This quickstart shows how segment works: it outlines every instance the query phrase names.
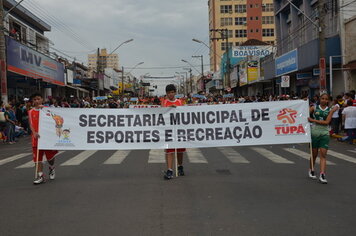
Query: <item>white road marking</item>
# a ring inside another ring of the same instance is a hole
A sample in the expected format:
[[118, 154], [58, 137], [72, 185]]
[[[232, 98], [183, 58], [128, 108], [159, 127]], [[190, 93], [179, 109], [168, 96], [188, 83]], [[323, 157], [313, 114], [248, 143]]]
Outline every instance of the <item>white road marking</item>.
[[188, 157], [190, 163], [200, 163], [200, 164], [204, 163], [208, 163], [208, 162], [201, 151], [202, 150], [196, 149], [187, 149], [187, 153], [186, 153]]
[[165, 163], [165, 154], [164, 150], [156, 149], [151, 149], [149, 152], [149, 156], [148, 163]]
[[[15, 168], [16, 169], [31, 168], [35, 167], [35, 165], [33, 161], [34, 160], [32, 160], [28, 162]], [[65, 152], [66, 151], [59, 151], [56, 155], [56, 157], [61, 154]]]
[[3, 165], [10, 162], [20, 159], [26, 156], [29, 156], [33, 153], [23, 153], [15, 155], [9, 157], [2, 160], [0, 160], [0, 165]]
[[[307, 160], [310, 160], [310, 153], [305, 152], [294, 148], [284, 148], [284, 150]], [[327, 164], [330, 165], [334, 165], [336, 164], [330, 161], [327, 161]], [[321, 159], [317, 158], [316, 163], [319, 164], [320, 164], [320, 160]]]
[[282, 157], [281, 156], [274, 153], [266, 149], [267, 148], [252, 147], [251, 149], [275, 163], [284, 164], [291, 164], [295, 163]]
[[349, 156], [343, 154], [330, 150], [328, 150], [327, 155], [330, 155], [337, 158], [344, 160], [349, 162], [356, 163], [356, 158], [353, 158]]
[[96, 150], [87, 150], [85, 151], [84, 151], [75, 156], [62, 164], [60, 165], [63, 166], [70, 166], [79, 165], [84, 161], [97, 152]]
[[131, 151], [125, 150], [119, 150], [112, 154], [112, 156], [107, 159], [103, 164], [121, 164], [124, 159], [128, 156]]
[[232, 163], [242, 163], [246, 164], [250, 163], [249, 161], [238, 152], [232, 148], [230, 147], [219, 147], [218, 150], [224, 154]]

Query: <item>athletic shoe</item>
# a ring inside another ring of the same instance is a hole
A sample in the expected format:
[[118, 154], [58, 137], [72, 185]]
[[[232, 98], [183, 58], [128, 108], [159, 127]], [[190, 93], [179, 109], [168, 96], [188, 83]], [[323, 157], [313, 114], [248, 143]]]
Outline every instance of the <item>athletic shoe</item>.
[[183, 168], [183, 166], [178, 166], [178, 175], [180, 176], [184, 176], [185, 174]]
[[45, 179], [43, 174], [42, 176], [38, 176], [33, 182], [33, 184], [37, 185], [45, 182]]
[[327, 180], [326, 179], [325, 174], [321, 174], [320, 173], [319, 182], [323, 184], [327, 184]]
[[55, 169], [53, 168], [49, 168], [49, 178], [50, 180], [54, 180], [56, 175], [55, 174]]
[[308, 177], [314, 180], [318, 178], [317, 177], [315, 174], [315, 171], [309, 170], [308, 175], [310, 176]]
[[164, 179], [169, 180], [173, 178], [173, 171], [171, 170], [167, 170], [164, 175]]

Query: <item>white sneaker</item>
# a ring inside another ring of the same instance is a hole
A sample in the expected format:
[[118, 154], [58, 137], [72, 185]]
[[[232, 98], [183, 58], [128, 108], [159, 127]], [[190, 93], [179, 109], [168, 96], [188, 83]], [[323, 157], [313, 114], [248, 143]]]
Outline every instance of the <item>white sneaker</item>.
[[319, 178], [319, 182], [323, 184], [327, 184], [327, 180], [326, 179], [325, 174], [320, 174]]
[[45, 182], [44, 176], [42, 175], [43, 176], [38, 176], [33, 182], [33, 184], [37, 185]]
[[55, 169], [53, 168], [52, 170], [50, 167], [49, 172], [49, 178], [50, 180], [54, 180], [55, 178]]
[[315, 171], [311, 170], [310, 169], [308, 173], [309, 177], [310, 178], [314, 180], [318, 178], [317, 177], [315, 174]]

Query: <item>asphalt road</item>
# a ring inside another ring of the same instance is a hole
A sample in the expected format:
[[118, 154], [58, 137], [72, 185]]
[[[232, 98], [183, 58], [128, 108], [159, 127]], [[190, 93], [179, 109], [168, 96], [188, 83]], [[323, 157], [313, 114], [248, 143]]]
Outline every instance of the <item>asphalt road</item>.
[[38, 186], [33, 186], [34, 169], [31, 165], [31, 152], [29, 139], [22, 139], [19, 143], [12, 145], [0, 144], [0, 236], [23, 235], [77, 236], [102, 235], [342, 235], [356, 235], [356, 146], [332, 141], [331, 148], [333, 156], [329, 155], [327, 159], [333, 163], [328, 164], [327, 177], [329, 182], [326, 186], [307, 178], [308, 163], [306, 159], [308, 154], [307, 145], [286, 145], [232, 148], [213, 148], [189, 150], [185, 160], [186, 176], [164, 181], [162, 175], [165, 166], [162, 162], [162, 152], [145, 150], [123, 152], [109, 151], [86, 152], [76, 151], [67, 151], [57, 155], [57, 179]]

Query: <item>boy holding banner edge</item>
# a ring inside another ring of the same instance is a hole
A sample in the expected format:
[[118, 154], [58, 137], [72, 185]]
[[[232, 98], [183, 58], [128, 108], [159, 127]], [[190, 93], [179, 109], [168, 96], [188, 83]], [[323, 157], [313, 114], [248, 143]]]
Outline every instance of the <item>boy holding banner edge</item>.
[[[167, 170], [164, 175], [164, 179], [168, 180], [173, 178], [173, 161], [175, 157], [175, 154], [177, 154], [177, 161], [176, 159], [178, 166], [177, 170], [179, 176], [184, 176], [184, 172], [182, 164], [183, 164], [183, 154], [186, 150], [185, 148], [182, 148], [178, 149], [165, 149], [166, 155]], [[176, 93], [176, 89], [175, 85], [171, 84], [170, 84], [166, 86], [166, 97], [167, 98], [162, 101], [162, 107], [174, 107], [181, 106], [183, 105], [181, 100], [175, 98]]]
[[40, 137], [38, 133], [39, 131], [39, 121], [40, 109], [43, 108], [43, 98], [41, 94], [36, 93], [31, 96], [34, 108], [28, 112], [29, 119], [29, 123], [32, 135], [32, 142], [33, 160], [36, 166], [36, 175], [33, 184], [37, 185], [45, 182], [43, 171], [43, 164], [42, 162], [44, 153], [46, 156], [46, 158], [49, 164], [49, 176], [50, 180], [55, 180], [54, 158], [58, 151], [54, 150], [38, 150], [38, 140]]

